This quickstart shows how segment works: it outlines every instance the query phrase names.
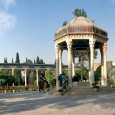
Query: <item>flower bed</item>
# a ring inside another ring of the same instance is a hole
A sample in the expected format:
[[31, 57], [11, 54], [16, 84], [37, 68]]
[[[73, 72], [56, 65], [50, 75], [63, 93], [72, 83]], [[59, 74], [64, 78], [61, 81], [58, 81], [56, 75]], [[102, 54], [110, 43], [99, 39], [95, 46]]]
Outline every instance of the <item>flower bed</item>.
[[9, 87], [5, 86], [0, 87], [0, 93], [14, 92], [28, 91], [38, 91], [39, 87], [34, 85], [30, 85], [26, 86], [7, 86]]

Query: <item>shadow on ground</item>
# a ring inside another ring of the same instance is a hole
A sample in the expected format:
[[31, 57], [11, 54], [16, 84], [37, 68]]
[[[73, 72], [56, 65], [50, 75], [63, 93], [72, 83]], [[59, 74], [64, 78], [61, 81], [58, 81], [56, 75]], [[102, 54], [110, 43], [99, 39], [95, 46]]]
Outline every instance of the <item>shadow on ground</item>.
[[34, 91], [36, 92], [24, 92], [16, 93], [0, 94], [0, 115], [6, 114], [12, 113], [10, 114], [24, 112], [24, 111], [39, 110], [43, 110], [43, 112], [45, 107], [46, 107], [50, 109], [62, 110], [70, 108], [68, 109], [70, 109], [79, 107], [83, 105], [98, 105], [102, 107], [103, 109], [107, 109], [107, 108], [111, 109], [115, 109], [115, 94], [101, 95], [83, 96], [78, 97], [76, 96], [55, 96], [42, 93], [38, 92]]

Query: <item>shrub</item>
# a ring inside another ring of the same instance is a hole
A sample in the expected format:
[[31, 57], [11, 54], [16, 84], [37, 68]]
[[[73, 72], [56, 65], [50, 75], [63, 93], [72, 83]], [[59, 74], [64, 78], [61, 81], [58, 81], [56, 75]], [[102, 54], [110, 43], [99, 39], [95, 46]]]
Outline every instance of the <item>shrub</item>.
[[63, 89], [59, 89], [58, 92], [63, 92]]
[[115, 85], [114, 84], [114, 81], [111, 79], [108, 80], [108, 85], [111, 86]]
[[92, 87], [95, 88], [99, 88], [99, 85], [98, 87], [96, 82], [94, 83], [92, 83]]

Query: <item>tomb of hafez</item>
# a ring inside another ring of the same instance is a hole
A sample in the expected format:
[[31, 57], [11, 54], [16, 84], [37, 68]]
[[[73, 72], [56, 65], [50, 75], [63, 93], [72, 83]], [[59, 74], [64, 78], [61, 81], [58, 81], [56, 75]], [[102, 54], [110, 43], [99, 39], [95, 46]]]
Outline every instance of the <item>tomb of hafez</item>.
[[107, 47], [108, 35], [107, 31], [106, 31], [100, 27], [94, 24], [95, 23], [84, 16], [80, 15], [82, 16], [78, 16], [73, 19], [66, 25], [58, 29], [55, 33], [55, 38], [54, 40], [55, 44], [56, 62], [56, 87], [59, 88], [59, 81], [58, 77], [61, 73], [62, 74], [62, 63], [63, 50], [67, 50], [68, 68], [68, 72], [69, 86], [72, 87], [72, 78], [75, 74], [75, 60], [77, 53], [86, 53], [89, 57], [89, 80], [91, 88], [93, 83], [95, 82], [94, 77], [94, 51], [95, 49], [99, 49], [100, 50], [101, 60], [101, 85], [105, 87], [106, 85], [107, 87]]

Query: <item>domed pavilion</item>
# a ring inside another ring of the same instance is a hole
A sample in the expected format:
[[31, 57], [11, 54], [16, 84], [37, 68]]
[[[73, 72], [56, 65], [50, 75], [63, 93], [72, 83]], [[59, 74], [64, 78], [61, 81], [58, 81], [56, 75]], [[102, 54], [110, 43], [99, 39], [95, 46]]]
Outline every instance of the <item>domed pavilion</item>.
[[101, 54], [101, 85], [103, 86], [107, 86], [107, 67], [106, 63], [107, 59], [107, 45], [108, 37], [107, 31], [94, 24], [94, 22], [82, 16], [80, 16], [73, 19], [66, 25], [58, 29], [55, 34], [55, 38], [54, 43], [55, 41], [56, 60], [56, 86], [58, 89], [59, 85], [59, 80], [58, 78], [59, 74], [62, 74], [62, 54], [63, 50], [67, 50], [68, 52], [68, 71], [69, 85], [71, 88], [72, 84], [72, 78], [75, 74], [75, 59], [77, 52], [84, 52], [88, 53], [89, 57], [89, 78], [90, 86], [95, 82], [94, 77], [94, 51], [95, 49], [99, 49]]

